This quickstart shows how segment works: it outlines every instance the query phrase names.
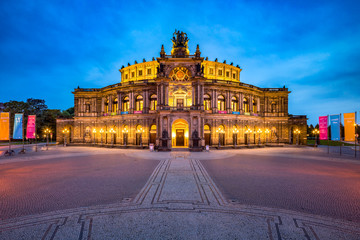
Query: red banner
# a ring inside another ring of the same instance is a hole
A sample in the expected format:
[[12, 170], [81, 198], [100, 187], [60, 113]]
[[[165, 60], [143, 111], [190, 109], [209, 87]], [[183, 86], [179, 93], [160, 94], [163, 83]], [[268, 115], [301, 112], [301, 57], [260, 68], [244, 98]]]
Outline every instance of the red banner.
[[320, 117], [319, 118], [319, 124], [320, 138], [318, 139], [323, 140], [327, 140], [328, 138], [328, 116], [322, 116]]
[[28, 118], [27, 127], [26, 138], [29, 139], [35, 139], [36, 132], [35, 128], [36, 130], [36, 115], [29, 115]]

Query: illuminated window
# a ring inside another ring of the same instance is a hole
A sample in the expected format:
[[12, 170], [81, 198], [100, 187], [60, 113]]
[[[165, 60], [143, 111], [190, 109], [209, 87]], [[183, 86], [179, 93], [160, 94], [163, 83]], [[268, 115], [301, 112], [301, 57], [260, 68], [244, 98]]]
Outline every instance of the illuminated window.
[[135, 72], [132, 72], [131, 75], [132, 78], [136, 77], [135, 76]]
[[226, 73], [226, 77], [230, 77], [230, 72], [228, 70]]
[[135, 108], [136, 106], [136, 111], [142, 111], [143, 109], [143, 97], [140, 95], [139, 95], [136, 97], [135, 106], [136, 104]]
[[237, 98], [233, 96], [231, 101], [231, 105], [232, 111], [238, 111], [238, 102]]
[[125, 97], [124, 97], [122, 105], [122, 111], [126, 112], [129, 111], [129, 97], [127, 96]]
[[221, 76], [222, 76], [222, 70], [218, 70], [218, 75]]
[[253, 100], [253, 112], [256, 113], [257, 111], [257, 101], [255, 100]]
[[150, 110], [156, 110], [157, 102], [157, 95], [153, 94], [152, 96], [151, 94], [150, 101]]
[[104, 109], [105, 113], [108, 113], [109, 109], [109, 101], [107, 98], [105, 101]]
[[151, 69], [147, 69], [147, 74], [150, 75], [151, 75]]
[[214, 75], [214, 69], [212, 68], [209, 69], [209, 74]]
[[211, 100], [210, 96], [206, 94], [205, 96], [204, 94], [204, 110], [210, 110], [211, 108]]
[[119, 99], [115, 98], [112, 105], [112, 112], [117, 112], [118, 106], [118, 100]]
[[225, 109], [225, 100], [224, 96], [220, 95], [218, 97], [218, 110], [220, 111], [224, 111]]
[[250, 111], [249, 108], [250, 110], [249, 106], [249, 102], [247, 98], [244, 98], [243, 101], [243, 106], [244, 112], [249, 112]]

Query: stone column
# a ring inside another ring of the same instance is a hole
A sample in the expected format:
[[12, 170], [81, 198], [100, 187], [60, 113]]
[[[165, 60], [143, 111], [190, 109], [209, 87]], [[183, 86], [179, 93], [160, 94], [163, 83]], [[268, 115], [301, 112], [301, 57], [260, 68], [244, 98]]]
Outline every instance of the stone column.
[[101, 113], [103, 114], [105, 109], [104, 108], [105, 103], [105, 99], [106, 98], [102, 97], [101, 104]]
[[166, 106], [170, 105], [168, 104], [169, 102], [168, 96], [169, 94], [169, 85], [167, 82], [165, 85], [164, 92], [165, 96], [165, 100], [164, 105]]
[[118, 92], [118, 109], [117, 110], [119, 115], [121, 113], [122, 109], [122, 93], [120, 92]]

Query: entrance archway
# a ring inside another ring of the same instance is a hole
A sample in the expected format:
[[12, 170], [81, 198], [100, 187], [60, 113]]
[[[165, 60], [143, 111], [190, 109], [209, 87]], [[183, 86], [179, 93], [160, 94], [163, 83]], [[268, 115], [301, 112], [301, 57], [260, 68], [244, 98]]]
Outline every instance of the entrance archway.
[[172, 147], [188, 147], [189, 145], [189, 126], [187, 121], [183, 119], [178, 119], [174, 121], [172, 125], [172, 135], [171, 133], [172, 139]]

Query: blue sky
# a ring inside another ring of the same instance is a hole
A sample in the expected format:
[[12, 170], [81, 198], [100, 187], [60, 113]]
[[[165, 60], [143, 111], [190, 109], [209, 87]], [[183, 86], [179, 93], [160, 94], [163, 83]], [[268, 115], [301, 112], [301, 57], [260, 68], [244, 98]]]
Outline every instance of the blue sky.
[[172, 33], [177, 28], [188, 33], [190, 52], [195, 52], [196, 44], [200, 44], [202, 56], [238, 64], [243, 67], [240, 81], [262, 87], [288, 87], [292, 92], [289, 97], [289, 114], [308, 114], [309, 123], [317, 124], [317, 116], [322, 115], [360, 111], [360, 1], [337, 1], [281, 1], [132, 1], [21, 1], [1, 0], [0, 5], [0, 77], [1, 81], [0, 102], [33, 98], [45, 99], [49, 108], [66, 109], [74, 105], [71, 91], [78, 86], [91, 88], [103, 87], [120, 81], [119, 67], [128, 63], [159, 56], [160, 46], [164, 44], [166, 52], [170, 54]]

